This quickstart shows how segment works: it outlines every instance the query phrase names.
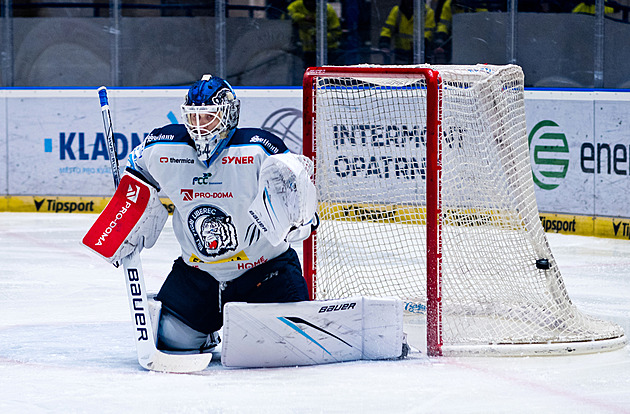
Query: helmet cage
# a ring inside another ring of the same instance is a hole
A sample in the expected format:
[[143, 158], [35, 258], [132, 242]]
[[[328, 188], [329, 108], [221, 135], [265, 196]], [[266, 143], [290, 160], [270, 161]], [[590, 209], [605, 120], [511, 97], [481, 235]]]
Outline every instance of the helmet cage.
[[182, 105], [182, 117], [187, 128], [192, 137], [196, 140], [208, 140], [224, 131], [228, 129], [226, 113], [228, 112], [231, 105], [216, 105], [200, 106]]
[[240, 100], [235, 100], [227, 104], [198, 106], [192, 105], [182, 105], [181, 109], [183, 121], [190, 135], [194, 140], [199, 158], [203, 161], [209, 159], [221, 140], [227, 137], [228, 133], [237, 126], [239, 117], [240, 104]]

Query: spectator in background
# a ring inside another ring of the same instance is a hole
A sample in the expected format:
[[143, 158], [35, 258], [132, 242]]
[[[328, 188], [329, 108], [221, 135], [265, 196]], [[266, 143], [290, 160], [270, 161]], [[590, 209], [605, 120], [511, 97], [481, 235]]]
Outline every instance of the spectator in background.
[[[572, 11], [572, 13], [577, 13], [592, 14], [592, 15], [596, 14], [596, 8], [595, 1], [591, 0], [592, 1], [583, 2], [579, 3]], [[607, 6], [605, 8], [605, 15], [611, 15], [615, 13], [615, 8]]]
[[439, 64], [450, 63], [451, 59], [452, 39], [452, 17], [454, 5], [453, 5], [451, 0], [439, 0], [436, 6], [435, 13], [436, 25], [436, 29], [434, 37], [432, 54], [433, 54], [435, 62]]
[[[305, 68], [316, 65], [316, 0], [297, 0], [289, 4], [287, 10], [294, 24], [297, 28], [299, 41], [301, 44], [302, 56]], [[338, 59], [339, 55], [338, 51], [341, 34], [341, 27], [339, 18], [330, 4], [327, 4], [327, 32], [328, 64], [335, 64]]]
[[452, 51], [452, 15], [458, 13], [471, 12], [505, 11], [505, 1], [488, 1], [466, 0], [453, 1], [451, 0], [438, 0], [435, 11], [436, 27], [434, 38], [432, 51], [434, 63], [441, 64], [450, 63]]
[[[395, 64], [413, 64], [414, 6], [414, 0], [401, 0], [400, 4], [393, 7], [390, 12], [386, 21], [380, 33], [379, 44], [379, 48], [390, 58], [389, 62]], [[434, 11], [426, 1], [425, 6], [425, 23], [424, 31], [425, 53], [429, 51], [429, 46], [431, 42], [435, 25]]]

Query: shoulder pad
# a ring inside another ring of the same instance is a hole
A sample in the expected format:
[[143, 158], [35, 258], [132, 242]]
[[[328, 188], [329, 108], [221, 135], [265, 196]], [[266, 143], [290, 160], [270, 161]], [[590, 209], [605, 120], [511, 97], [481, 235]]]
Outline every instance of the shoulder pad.
[[154, 129], [148, 136], [146, 136], [144, 141], [145, 147], [158, 143], [186, 142], [191, 141], [185, 126], [181, 124], [171, 124], [163, 127]]
[[288, 149], [282, 140], [274, 134], [265, 130], [257, 128], [244, 128], [240, 129], [237, 129], [229, 144], [232, 145], [259, 145], [270, 155], [285, 153]]

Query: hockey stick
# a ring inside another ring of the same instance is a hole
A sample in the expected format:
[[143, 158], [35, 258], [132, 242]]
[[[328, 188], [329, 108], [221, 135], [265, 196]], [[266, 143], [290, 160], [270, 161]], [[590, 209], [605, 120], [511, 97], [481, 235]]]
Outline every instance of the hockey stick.
[[[134, 332], [139, 364], [146, 369], [155, 371], [185, 373], [190, 372], [201, 371], [207, 367], [212, 357], [212, 353], [196, 354], [168, 354], [156, 349], [156, 337], [151, 320], [140, 254], [136, 251], [121, 260], [123, 266], [131, 316], [134, 323]], [[115, 187], [117, 188], [121, 180], [116, 147], [106, 87], [102, 86], [98, 90], [107, 146]], [[160, 318], [158, 312], [156, 317]]]

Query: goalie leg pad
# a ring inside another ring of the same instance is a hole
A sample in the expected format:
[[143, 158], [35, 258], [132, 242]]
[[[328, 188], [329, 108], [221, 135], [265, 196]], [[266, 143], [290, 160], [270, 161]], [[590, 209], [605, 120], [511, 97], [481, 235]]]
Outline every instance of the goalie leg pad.
[[81, 242], [111, 263], [117, 262], [137, 249], [153, 247], [168, 217], [168, 213], [157, 196], [157, 189], [134, 175], [125, 174], [111, 200], [84, 237]]
[[222, 362], [225, 367], [273, 367], [320, 364], [365, 359], [391, 359], [401, 357], [403, 353], [403, 304], [398, 298], [384, 298], [353, 297], [344, 299], [325, 301], [310, 301], [281, 304], [265, 304], [227, 303], [224, 310]]

